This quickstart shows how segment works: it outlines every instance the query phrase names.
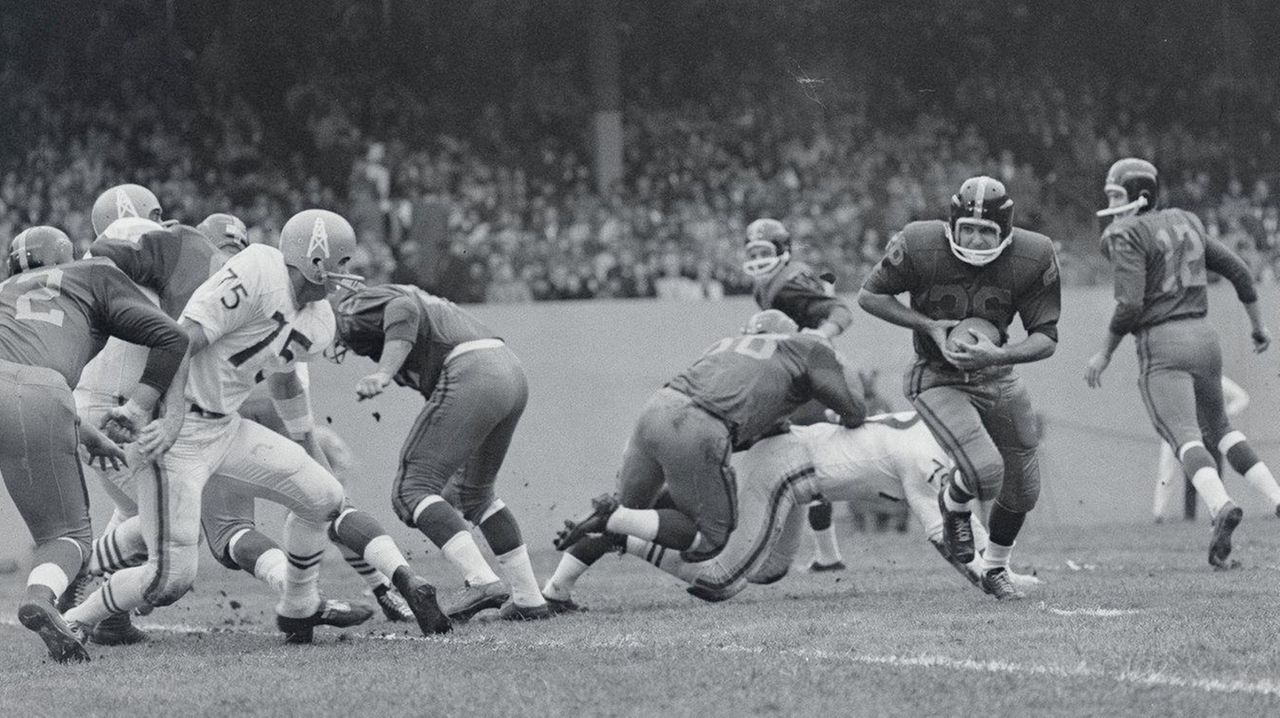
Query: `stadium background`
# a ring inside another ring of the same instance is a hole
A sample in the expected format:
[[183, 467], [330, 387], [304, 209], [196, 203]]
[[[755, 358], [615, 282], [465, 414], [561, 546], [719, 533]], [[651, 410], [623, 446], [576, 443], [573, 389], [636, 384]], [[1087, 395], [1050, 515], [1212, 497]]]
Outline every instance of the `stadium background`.
[[[1018, 204], [1017, 221], [1057, 239], [1066, 284], [1062, 347], [1052, 360], [1022, 369], [1046, 423], [1046, 492], [1030, 532], [1070, 523], [1146, 520], [1156, 443], [1133, 387], [1133, 351], [1123, 348], [1102, 392], [1087, 392], [1079, 375], [1109, 313], [1108, 275], [1095, 247], [1101, 176], [1110, 160], [1132, 153], [1153, 157], [1163, 170], [1170, 200], [1200, 212], [1211, 230], [1241, 252], [1264, 284], [1274, 283], [1280, 238], [1276, 169], [1280, 54], [1268, 31], [1280, 25], [1280, 5], [1254, 0], [1226, 4], [1134, 2], [1055, 5], [999, 0], [978, 5], [886, 2], [531, 2], [424, 3], [410, 0], [50, 2], [0, 5], [0, 238], [39, 222], [60, 225], [82, 246], [92, 239], [87, 210], [100, 189], [127, 180], [153, 187], [170, 217], [194, 224], [208, 212], [233, 210], [249, 221], [255, 241], [270, 241], [291, 212], [306, 206], [332, 207], [350, 217], [360, 233], [363, 269], [372, 279], [411, 282], [459, 301], [487, 302], [475, 311], [508, 338], [530, 368], [532, 398], [500, 485], [537, 546], [589, 496], [608, 485], [640, 402], [713, 339], [737, 327], [751, 306], [740, 294], [748, 285], [738, 269], [742, 229], [754, 216], [775, 215], [793, 230], [800, 258], [838, 272], [841, 291], [853, 292], [894, 229], [912, 219], [937, 216], [961, 178], [983, 171], [1007, 181]], [[387, 517], [387, 487], [403, 433], [420, 400], [403, 391], [357, 406], [350, 387], [369, 366], [355, 358], [343, 367], [316, 369], [316, 410], [350, 441], [362, 463], [350, 480], [357, 502]], [[1247, 355], [1243, 320], [1229, 292], [1214, 294], [1231, 374], [1254, 397], [1241, 426], [1274, 461], [1274, 360]], [[906, 334], [860, 316], [837, 346], [881, 374], [881, 390], [903, 409], [897, 379], [909, 355]], [[0, 556], [19, 552], [26, 536], [0, 536]], [[11, 504], [0, 501], [5, 526], [17, 524]], [[100, 526], [108, 503], [98, 497], [94, 514]], [[1263, 292], [1275, 327], [1274, 289]]]

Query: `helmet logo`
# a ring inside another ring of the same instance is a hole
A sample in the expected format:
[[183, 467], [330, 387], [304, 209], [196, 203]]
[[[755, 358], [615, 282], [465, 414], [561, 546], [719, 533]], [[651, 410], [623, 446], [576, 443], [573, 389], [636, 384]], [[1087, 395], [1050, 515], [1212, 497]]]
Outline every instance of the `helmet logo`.
[[330, 257], [330, 252], [327, 231], [325, 224], [322, 217], [317, 217], [314, 223], [307, 252], [307, 256], [316, 256], [318, 250], [326, 260]]
[[116, 211], [118, 218], [131, 217], [138, 217], [139, 215], [135, 206], [124, 189], [117, 189], [115, 197]]

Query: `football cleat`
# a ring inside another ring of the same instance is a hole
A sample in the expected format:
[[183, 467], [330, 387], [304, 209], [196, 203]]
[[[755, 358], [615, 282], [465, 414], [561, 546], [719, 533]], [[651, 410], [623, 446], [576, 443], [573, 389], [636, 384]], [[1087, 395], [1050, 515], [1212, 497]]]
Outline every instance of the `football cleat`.
[[85, 571], [76, 576], [69, 586], [57, 600], [56, 607], [59, 613], [65, 613], [76, 606], [80, 605], [93, 592], [98, 578]]
[[438, 603], [435, 587], [423, 578], [409, 574], [407, 570], [401, 569], [393, 580], [397, 589], [408, 605], [424, 635], [443, 634], [452, 630], [452, 624]]
[[930, 539], [930, 542], [950, 565], [951, 565], [968, 581], [975, 587], [981, 588], [981, 580], [979, 574], [967, 564], [960, 563], [954, 559], [943, 542], [936, 542]]
[[[810, 565], [808, 569], [810, 572], [817, 573], [840, 571], [846, 570], [847, 566], [843, 561], [837, 561], [830, 563], [825, 563], [815, 560]], [[779, 575], [778, 579], [782, 578]]]
[[1227, 561], [1232, 549], [1232, 534], [1241, 521], [1243, 514], [1242, 510], [1229, 500], [1218, 513], [1214, 520], [1208, 560], [1211, 565], [1221, 570], [1235, 568], [1241, 565], [1236, 561]]
[[618, 500], [611, 494], [605, 494], [591, 500], [592, 508], [590, 512], [578, 519], [566, 519], [564, 523], [565, 528], [557, 533], [557, 537], [553, 542], [556, 549], [562, 551], [566, 550], [589, 534], [600, 534], [605, 533], [608, 519], [619, 506]]
[[46, 603], [42, 601], [28, 601], [19, 606], [18, 619], [23, 626], [39, 635], [46, 645], [51, 658], [59, 663], [89, 661], [90, 657], [84, 645], [84, 632], [80, 624], [65, 621], [52, 603]]
[[89, 632], [89, 641], [98, 645], [131, 645], [147, 641], [148, 637], [146, 633], [131, 623], [131, 617], [129, 613], [122, 613], [113, 615], [105, 619]]
[[733, 591], [713, 589], [703, 586], [695, 584], [685, 588], [690, 595], [710, 603], [717, 603], [725, 601], [736, 595], [737, 591]]
[[534, 606], [522, 606], [511, 600], [501, 606], [499, 613], [499, 619], [507, 621], [528, 621], [549, 619], [555, 615], [547, 603]]
[[555, 615], [588, 612], [588, 608], [577, 603], [571, 598], [561, 600], [548, 597], [544, 593], [544, 598], [547, 606], [551, 613]]
[[393, 622], [408, 622], [416, 619], [408, 604], [391, 586], [384, 585], [374, 589], [372, 593], [387, 620]]
[[952, 560], [957, 561], [962, 564], [967, 564], [973, 560], [975, 556], [972, 529], [970, 522], [971, 512], [955, 512], [948, 510], [945, 500], [945, 495], [950, 487], [950, 480], [944, 482], [941, 490], [938, 495], [938, 503], [943, 522], [943, 540]]
[[980, 585], [983, 591], [993, 596], [998, 600], [1020, 600], [1026, 598], [1026, 594], [1016, 587], [1011, 580], [1007, 569], [1001, 567], [985, 571], [982, 575]]
[[277, 628], [285, 634], [285, 642], [291, 644], [308, 644], [312, 642], [314, 628], [318, 626], [331, 626], [341, 628], [347, 628], [362, 624], [373, 616], [374, 610], [366, 604], [351, 604], [344, 601], [323, 600], [318, 610], [309, 617], [295, 618], [277, 615]]
[[[789, 572], [789, 567], [784, 567], [781, 570], [765, 574], [761, 573], [750, 575], [747, 579], [749, 583], [757, 585], [769, 585], [781, 581]], [[842, 562], [839, 567], [844, 568]], [[815, 570], [811, 565], [810, 570]], [[833, 570], [831, 569], [821, 569], [824, 570]]]
[[459, 623], [465, 623], [481, 611], [493, 608], [499, 608], [511, 598], [510, 592], [502, 581], [498, 580], [486, 584], [476, 585], [467, 584], [458, 593], [450, 608], [446, 610], [446, 615], [452, 620]]

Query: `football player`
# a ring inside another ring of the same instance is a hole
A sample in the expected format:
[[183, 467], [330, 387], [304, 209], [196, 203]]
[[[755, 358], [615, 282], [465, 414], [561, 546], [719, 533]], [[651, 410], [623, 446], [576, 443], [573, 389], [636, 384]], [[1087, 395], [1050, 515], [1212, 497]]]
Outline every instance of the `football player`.
[[[817, 495], [857, 504], [890, 498], [907, 504], [925, 529], [926, 539], [974, 585], [980, 583], [980, 558], [967, 565], [952, 561], [942, 541], [942, 521], [936, 498], [941, 479], [950, 469], [949, 459], [915, 412], [870, 416], [863, 425], [852, 429], [828, 423], [792, 427], [787, 433], [763, 439], [733, 459], [738, 478], [738, 524], [723, 552], [710, 561], [689, 564], [675, 552], [639, 538], [611, 536], [619, 548], [691, 584], [688, 592], [705, 600], [718, 601], [733, 597], [749, 583], [764, 584], [776, 582], [787, 573], [799, 543], [804, 505]], [[544, 592], [569, 602], [578, 576], [560, 583], [549, 583]], [[981, 524], [973, 520], [976, 547], [984, 549], [987, 535]], [[1014, 575], [1014, 581], [1028, 586], [1040, 582], [1035, 577]]]
[[[353, 626], [370, 617], [369, 609], [321, 599], [316, 586], [327, 525], [340, 514], [344, 498], [341, 486], [322, 464], [323, 454], [316, 445], [308, 396], [297, 375], [295, 365], [327, 347], [333, 338], [333, 314], [325, 298], [338, 284], [360, 280], [345, 270], [355, 249], [354, 231], [341, 216], [322, 210], [307, 210], [292, 217], [281, 232], [281, 249], [258, 244], [233, 257], [193, 292], [179, 319], [191, 339], [189, 377], [183, 393], [173, 392], [166, 398], [166, 416], [137, 436], [145, 457], [159, 456], [159, 481], [137, 487], [143, 525], [148, 527], [148, 563], [114, 573], [103, 587], [65, 615], [69, 621], [92, 626], [105, 617], [144, 605], [169, 605], [189, 589], [195, 576], [202, 490], [211, 477], [290, 508], [284, 540], [288, 558], [281, 600], [277, 607], [277, 625], [290, 643], [311, 642], [315, 625]], [[450, 626], [435, 602], [434, 587], [413, 574], [392, 542], [374, 542], [370, 536], [365, 558], [391, 576], [426, 632], [443, 632]], [[261, 373], [265, 374], [282, 420], [295, 443], [235, 413]], [[141, 260], [144, 254], [123, 251], [120, 261]]]
[[[834, 294], [834, 274], [827, 277], [816, 275], [807, 264], [791, 260], [791, 238], [784, 225], [776, 219], [760, 218], [750, 223], [746, 229], [743, 270], [752, 279], [754, 286], [753, 296], [760, 310], [779, 309], [802, 328], [815, 331], [830, 339], [842, 333], [853, 320], [852, 310]], [[820, 495], [809, 509], [808, 517], [815, 541], [815, 557], [810, 567], [815, 572], [841, 570], [845, 568], [832, 525], [832, 505]]]
[[[427, 402], [405, 441], [392, 491], [392, 503], [399, 517], [409, 526], [419, 529], [464, 574], [465, 586], [447, 611], [453, 620], [466, 621], [483, 609], [500, 608], [500, 617], [507, 620], [543, 619], [551, 615], [538, 586], [514, 513], [495, 495], [494, 484], [527, 401], [527, 380], [519, 359], [494, 332], [453, 303], [404, 284], [362, 288], [336, 301], [338, 347], [378, 362], [377, 370], [357, 382], [356, 393], [360, 400], [376, 397], [392, 382], [418, 391]], [[491, 548], [510, 589], [488, 565], [467, 524], [478, 526]]]
[[[186, 335], [173, 320], [165, 316], [111, 262], [96, 259], [72, 263], [72, 244], [63, 232], [51, 227], [34, 227], [16, 236], [10, 246], [8, 261], [11, 277], [0, 286], [0, 388], [8, 399], [0, 404], [0, 469], [7, 488], [36, 543], [27, 590], [19, 610], [20, 623], [41, 635], [54, 661], [88, 660], [80, 632], [63, 621], [53, 603], [85, 565], [92, 536], [86, 491], [77, 454], [77, 415], [71, 391], [86, 363], [104, 346], [108, 333], [147, 348], [139, 382], [122, 404], [111, 408], [111, 419], [126, 417], [131, 423], [146, 423], [157, 400], [175, 376], [188, 344]], [[125, 455], [90, 423], [81, 424], [80, 437], [92, 453], [115, 463]]]
[[[1193, 520], [1196, 514], [1195, 493], [1194, 486], [1183, 477], [1182, 467], [1169, 445], [1161, 439], [1158, 450], [1157, 479], [1153, 501], [1153, 515], [1155, 523], [1161, 523], [1167, 518], [1171, 518], [1170, 509], [1178, 496], [1183, 496], [1185, 503], [1185, 515], [1188, 520]], [[1249, 405], [1250, 397], [1246, 391], [1232, 380], [1224, 375], [1221, 380], [1224, 400], [1224, 412], [1228, 418], [1235, 418]], [[1280, 501], [1280, 495], [1269, 494], [1268, 498], [1275, 504]], [[1215, 457], [1221, 474], [1222, 456]]]
[[91, 209], [91, 224], [96, 235], [102, 235], [111, 224], [119, 219], [130, 218], [145, 219], [157, 223], [161, 223], [162, 211], [161, 206], [156, 196], [151, 190], [136, 184], [121, 184], [108, 189], [98, 196]]
[[1104, 188], [1109, 206], [1097, 214], [1113, 218], [1101, 236], [1101, 251], [1114, 267], [1116, 305], [1102, 349], [1087, 361], [1085, 381], [1096, 389], [1115, 349], [1127, 333], [1135, 336], [1140, 368], [1139, 390], [1156, 431], [1175, 452], [1184, 473], [1209, 508], [1213, 523], [1208, 559], [1214, 568], [1231, 568], [1232, 536], [1244, 513], [1225, 493], [1214, 454], [1223, 455], [1231, 466], [1276, 504], [1280, 515], [1280, 488], [1241, 432], [1234, 430], [1225, 412], [1221, 381], [1222, 356], [1218, 336], [1207, 319], [1207, 271], [1216, 272], [1231, 282], [1251, 324], [1251, 336], [1255, 352], [1265, 351], [1271, 342], [1248, 266], [1229, 248], [1207, 235], [1198, 216], [1176, 208], [1159, 209], [1159, 180], [1156, 167], [1143, 159], [1128, 158], [1115, 162], [1108, 171]]
[[[582, 571], [610, 549], [612, 540], [599, 534], [624, 534], [680, 551], [685, 562], [709, 561], [723, 551], [737, 523], [736, 480], [729, 460], [733, 447], [745, 445], [776, 429], [783, 419], [802, 404], [814, 398], [838, 414], [845, 426], [857, 426], [865, 417], [860, 378], [837, 354], [824, 336], [796, 332], [797, 324], [779, 310], [769, 309], [752, 316], [743, 335], [725, 338], [713, 344], [699, 360], [658, 391], [647, 403], [624, 452], [618, 494], [598, 497], [586, 517], [566, 521], [555, 546], [566, 553], [548, 587]], [[555, 610], [574, 610], [571, 603], [552, 592]], [[665, 486], [668, 500], [653, 509]]]
[[[1018, 599], [1026, 596], [1008, 577], [1009, 555], [1027, 514], [1035, 505], [1040, 489], [1037, 424], [1026, 389], [1012, 365], [1042, 360], [1054, 354], [1058, 339], [1060, 284], [1055, 250], [1049, 237], [1012, 226], [1013, 202], [1002, 182], [981, 175], [966, 180], [951, 200], [949, 221], [912, 221], [895, 235], [860, 291], [857, 302], [867, 312], [893, 324], [913, 329], [917, 360], [906, 374], [905, 393], [957, 467], [939, 493], [945, 544], [952, 555], [965, 564], [975, 557], [970, 518], [972, 500], [993, 501], [988, 524], [991, 539], [983, 556], [982, 588], [999, 599]], [[1015, 314], [1019, 315], [1027, 336], [1019, 341], [999, 345], [974, 331], [948, 347], [947, 331], [962, 319], [976, 316], [992, 322], [1005, 337]], [[900, 303], [895, 295], [909, 292], [910, 306]]]

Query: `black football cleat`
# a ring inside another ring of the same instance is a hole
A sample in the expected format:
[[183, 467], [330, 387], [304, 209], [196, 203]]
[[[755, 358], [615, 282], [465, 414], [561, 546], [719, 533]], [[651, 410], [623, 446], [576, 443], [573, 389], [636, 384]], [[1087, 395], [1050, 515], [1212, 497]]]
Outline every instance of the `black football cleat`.
[[951, 511], [946, 506], [945, 495], [949, 488], [949, 482], [944, 482], [942, 489], [938, 495], [938, 503], [943, 523], [943, 541], [953, 559], [963, 564], [971, 562], [975, 556], [972, 528], [970, 523], [971, 513]]
[[550, 619], [555, 615], [546, 603], [535, 606], [522, 606], [508, 600], [499, 610], [499, 619], [506, 621], [530, 621]]
[[95, 588], [97, 583], [97, 577], [82, 570], [57, 600], [56, 607], [60, 613], [64, 613], [81, 604], [92, 592]]
[[720, 589], [715, 589], [700, 585], [695, 584], [686, 588], [687, 593], [708, 603], [718, 603], [728, 600], [736, 595], [737, 591], [731, 591]]
[[1232, 550], [1232, 536], [1236, 528], [1241, 522], [1243, 514], [1242, 510], [1231, 501], [1222, 507], [1214, 521], [1208, 560], [1211, 565], [1220, 570], [1235, 568], [1241, 565], [1236, 561], [1230, 561], [1229, 557]]
[[424, 635], [435, 635], [447, 633], [452, 630], [452, 624], [438, 603], [435, 587], [424, 579], [408, 573], [407, 568], [397, 571], [396, 588], [407, 603], [419, 626]]
[[37, 633], [44, 642], [52, 659], [59, 663], [90, 661], [90, 657], [84, 645], [84, 634], [79, 624], [69, 623], [62, 618], [53, 604], [37, 600], [30, 600], [20, 605], [18, 612], [19, 622], [28, 629]]
[[313, 640], [314, 628], [318, 626], [331, 626], [339, 628], [347, 628], [362, 624], [374, 616], [374, 610], [366, 604], [350, 604], [344, 601], [322, 600], [319, 610], [310, 616], [301, 618], [295, 618], [278, 615], [276, 619], [278, 629], [285, 634], [285, 642], [291, 644], [310, 644]]
[[588, 608], [577, 603], [571, 598], [560, 600], [548, 597], [544, 594], [547, 606], [551, 613], [556, 615], [588, 612]]
[[132, 623], [130, 613], [115, 614], [100, 622], [89, 634], [89, 641], [98, 645], [132, 645], [149, 640], [147, 634]]
[[816, 573], [833, 572], [846, 570], [847, 566], [843, 561], [838, 560], [831, 563], [825, 563], [815, 560], [808, 567], [809, 572]]
[[500, 608], [511, 599], [510, 591], [502, 581], [498, 580], [485, 584], [475, 585], [467, 584], [460, 590], [450, 606], [445, 612], [449, 619], [459, 623], [465, 623], [481, 611], [488, 609]]
[[1026, 598], [1026, 594], [1017, 588], [1010, 579], [1008, 570], [1002, 567], [985, 571], [981, 576], [980, 585], [983, 591], [993, 596], [998, 600], [1020, 600]]
[[583, 538], [590, 534], [605, 534], [608, 519], [619, 506], [618, 500], [611, 494], [605, 494], [591, 500], [592, 507], [591, 511], [578, 519], [568, 519], [564, 521], [565, 528], [558, 532], [554, 545], [557, 550], [564, 551], [571, 547]]

